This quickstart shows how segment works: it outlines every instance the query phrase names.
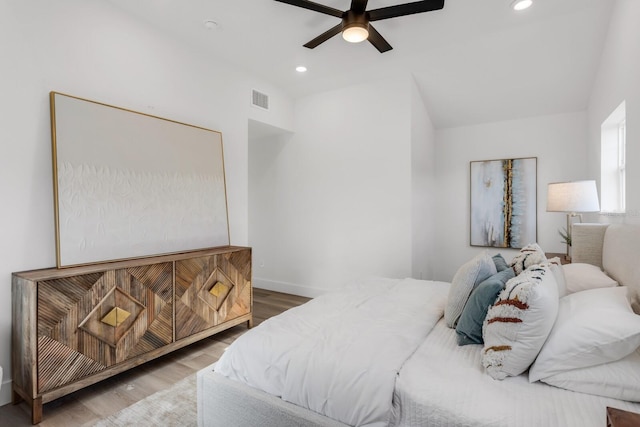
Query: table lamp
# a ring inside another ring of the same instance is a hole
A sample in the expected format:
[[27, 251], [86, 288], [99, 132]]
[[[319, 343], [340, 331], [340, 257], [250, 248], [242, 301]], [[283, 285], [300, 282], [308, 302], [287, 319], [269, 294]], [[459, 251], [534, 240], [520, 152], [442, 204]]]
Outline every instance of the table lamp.
[[[547, 212], [565, 212], [567, 215], [567, 235], [571, 237], [571, 227], [573, 220], [577, 217], [579, 222], [583, 222], [581, 213], [592, 212], [596, 212], [600, 211], [596, 183], [594, 180], [579, 181], [552, 183], [548, 183], [547, 204]], [[570, 256], [569, 251], [570, 243], [568, 240], [567, 245], [567, 259], [570, 260]]]

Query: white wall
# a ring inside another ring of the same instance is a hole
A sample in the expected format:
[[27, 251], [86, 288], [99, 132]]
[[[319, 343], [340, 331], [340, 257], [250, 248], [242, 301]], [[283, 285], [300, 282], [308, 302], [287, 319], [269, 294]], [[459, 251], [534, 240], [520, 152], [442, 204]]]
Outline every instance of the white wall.
[[601, 124], [622, 101], [626, 101], [627, 127], [627, 178], [627, 215], [619, 217], [599, 217], [602, 222], [617, 222], [640, 223], [640, 151], [640, 26], [637, 21], [640, 16], [640, 2], [636, 0], [616, 0], [603, 53], [595, 84], [591, 95], [588, 112], [588, 157], [590, 174], [599, 181], [600, 175], [600, 148]]
[[274, 284], [264, 282], [268, 280], [272, 281], [278, 277], [277, 272], [282, 261], [280, 255], [284, 241], [281, 237], [283, 233], [287, 233], [286, 213], [289, 208], [282, 197], [280, 164], [279, 156], [291, 138], [290, 134], [280, 133], [255, 137], [250, 130], [249, 137], [249, 243], [252, 248], [253, 262], [254, 285], [290, 293], [313, 296], [306, 292], [300, 292], [297, 286], [293, 286], [281, 284], [276, 288]]
[[415, 83], [412, 81], [411, 92], [411, 154], [412, 188], [412, 277], [420, 279], [433, 279], [434, 273], [434, 256], [437, 245], [434, 239], [436, 224], [435, 184], [436, 180], [435, 167], [435, 130], [429, 115]]
[[[233, 244], [248, 244], [248, 169], [247, 121], [251, 118], [285, 128], [292, 127], [292, 102], [273, 86], [215, 62], [215, 57], [193, 51], [140, 22], [131, 19], [105, 2], [89, 2], [78, 0], [0, 1], [0, 43], [3, 58], [0, 85], [0, 139], [2, 146], [0, 161], [0, 199], [3, 204], [0, 239], [0, 364], [5, 369], [0, 404], [9, 402], [10, 387], [11, 272], [55, 266], [55, 258], [50, 130], [48, 93], [53, 90], [217, 130], [223, 132], [231, 238]], [[273, 110], [268, 113], [249, 107], [250, 88], [260, 89], [271, 95]]]
[[[254, 281], [256, 286], [313, 296], [338, 287], [352, 278], [367, 275], [406, 277], [412, 274], [412, 179], [411, 100], [412, 80], [408, 75], [372, 83], [364, 84], [298, 99], [295, 106], [295, 133], [291, 136], [251, 141], [250, 168], [250, 243], [254, 249]], [[428, 125], [416, 124], [417, 134], [428, 134]]]
[[[525, 157], [537, 157], [537, 184], [538, 242], [546, 252], [565, 252], [566, 246], [561, 243], [557, 230], [566, 224], [566, 216], [561, 213], [546, 212], [546, 201], [547, 183], [552, 182], [595, 178], [587, 173], [585, 145], [586, 137], [586, 113], [570, 113], [446, 129], [436, 130], [436, 177], [438, 210], [436, 235], [437, 249], [435, 256], [435, 279], [450, 281], [458, 267], [484, 248], [470, 247], [469, 241], [470, 177], [469, 173], [470, 161]], [[509, 260], [516, 251], [490, 248], [491, 254], [501, 252]]]

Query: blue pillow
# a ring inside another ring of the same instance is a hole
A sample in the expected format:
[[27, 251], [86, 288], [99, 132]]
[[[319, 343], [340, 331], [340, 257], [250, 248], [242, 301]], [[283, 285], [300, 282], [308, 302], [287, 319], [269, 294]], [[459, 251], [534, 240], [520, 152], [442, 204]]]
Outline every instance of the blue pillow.
[[510, 268], [501, 254], [497, 254], [492, 257], [497, 270], [497, 272], [500, 272], [509, 268]]
[[512, 268], [508, 268], [491, 276], [479, 284], [472, 292], [463, 310], [456, 327], [457, 341], [460, 346], [471, 344], [483, 344], [482, 327], [489, 308], [495, 301], [499, 293], [504, 289], [506, 282], [516, 276]]

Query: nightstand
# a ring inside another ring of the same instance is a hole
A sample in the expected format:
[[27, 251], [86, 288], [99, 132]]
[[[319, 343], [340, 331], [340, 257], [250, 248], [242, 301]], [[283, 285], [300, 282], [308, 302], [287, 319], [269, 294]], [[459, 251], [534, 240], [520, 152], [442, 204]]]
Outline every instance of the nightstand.
[[571, 259], [567, 259], [567, 255], [564, 253], [545, 253], [546, 258], [549, 259], [556, 257], [560, 258], [561, 264], [567, 264], [571, 263]]
[[640, 414], [626, 411], [619, 409], [608, 407], [606, 408], [607, 418], [607, 427], [635, 427], [640, 425]]

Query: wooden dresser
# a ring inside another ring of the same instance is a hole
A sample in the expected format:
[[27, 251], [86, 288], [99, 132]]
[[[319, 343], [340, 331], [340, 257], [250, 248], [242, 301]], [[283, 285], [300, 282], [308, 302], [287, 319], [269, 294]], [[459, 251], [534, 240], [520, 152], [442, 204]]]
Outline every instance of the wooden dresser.
[[607, 420], [607, 427], [634, 427], [640, 426], [640, 414], [622, 410], [616, 408], [608, 407], [606, 408]]
[[42, 405], [53, 400], [209, 336], [244, 322], [252, 327], [251, 248], [229, 246], [178, 254], [60, 269], [55, 268], [14, 273], [12, 280], [12, 344], [13, 404], [24, 399], [31, 404], [33, 425], [42, 421]]

